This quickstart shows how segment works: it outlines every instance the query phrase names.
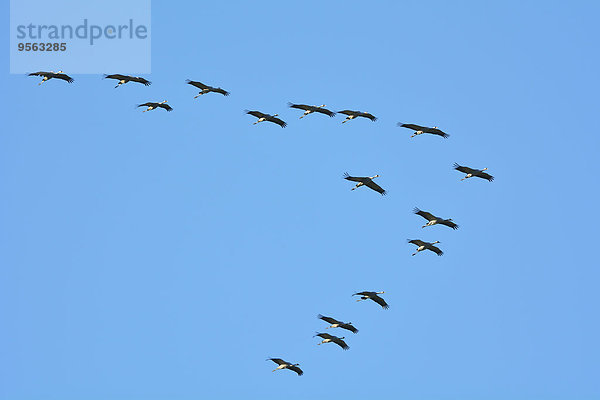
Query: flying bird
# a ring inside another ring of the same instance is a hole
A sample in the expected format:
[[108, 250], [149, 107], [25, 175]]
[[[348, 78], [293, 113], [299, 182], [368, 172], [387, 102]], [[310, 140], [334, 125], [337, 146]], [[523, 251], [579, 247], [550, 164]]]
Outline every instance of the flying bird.
[[484, 172], [489, 168], [485, 168], [481, 170], [477, 169], [474, 169], [454, 163], [453, 168], [454, 166], [454, 169], [464, 173], [467, 175], [465, 177], [461, 179], [461, 181], [472, 177], [477, 177], [488, 180], [490, 182], [494, 180], [494, 177], [489, 174]]
[[356, 334], [359, 331], [352, 324], [351, 322], [345, 323], [341, 321], [339, 321], [331, 317], [324, 316], [320, 314], [319, 313], [318, 318], [332, 325], [330, 325], [330, 326], [325, 329], [334, 328], [340, 328], [348, 330]]
[[63, 71], [54, 72], [54, 71], [47, 72], [43, 71], [39, 71], [33, 73], [27, 74], [30, 76], [42, 76], [43, 78], [41, 82], [37, 85], [40, 85], [48, 80], [55, 78], [56, 79], [60, 79], [65, 81], [69, 83], [73, 83], [73, 79], [69, 76], [63, 73]]
[[188, 79], [186, 83], [196, 87], [200, 89], [201, 90], [198, 95], [197, 95], [193, 98], [196, 98], [204, 94], [212, 92], [221, 94], [227, 97], [230, 93], [227, 91], [221, 88], [217, 88], [203, 84], [203, 83], [197, 81], [193, 81]]
[[142, 112], [144, 112], [153, 110], [157, 108], [162, 108], [169, 112], [172, 111], [172, 107], [171, 107], [167, 104], [167, 100], [165, 100], [161, 102], [148, 102], [141, 104], [137, 105], [137, 107], [146, 107], [148, 108]]
[[428, 220], [428, 223], [421, 228], [438, 224], [444, 225], [456, 230], [459, 226], [450, 219], [445, 219], [435, 216], [429, 212], [423, 211], [417, 208], [414, 208], [414, 213]]
[[344, 350], [348, 350], [349, 346], [343, 341], [344, 337], [339, 337], [325, 333], [316, 333], [315, 337], [317, 336], [322, 338], [323, 340], [319, 343], [316, 345], [320, 345], [324, 343], [328, 343], [332, 342], [338, 345], [339, 346]]
[[148, 86], [152, 83], [144, 78], [125, 75], [117, 74], [113, 74], [111, 75], [106, 75], [105, 74], [104, 79], [114, 79], [119, 81], [115, 88], [117, 88], [121, 85], [129, 82], [133, 82], [140, 83], [146, 86]]
[[378, 119], [377, 118], [371, 114], [359, 111], [345, 110], [341, 111], [339, 111], [339, 113], [347, 115], [346, 119], [341, 123], [343, 123], [347, 122], [353, 119], [358, 117], [362, 117], [367, 118], [374, 122]]
[[278, 364], [278, 367], [271, 372], [274, 372], [283, 369], [287, 369], [291, 370], [295, 372], [300, 376], [303, 375], [303, 371], [298, 367], [301, 364], [293, 364], [283, 360], [284, 359], [276, 358], [268, 358], [267, 361], [270, 360]]
[[364, 185], [375, 191], [376, 191], [382, 195], [386, 195], [387, 192], [374, 182], [373, 179], [379, 177], [379, 174], [371, 177], [355, 177], [351, 176], [346, 172], [344, 175], [344, 179], [355, 182], [358, 182], [355, 187], [350, 190], [354, 190], [359, 187]]
[[406, 124], [398, 123], [397, 126], [407, 128], [415, 131], [411, 137], [411, 138], [421, 134], [426, 133], [432, 134], [440, 136], [444, 138], [448, 138], [450, 136], [444, 132], [437, 127], [430, 127], [422, 126], [415, 124]]
[[412, 239], [414, 240], [408, 240], [408, 243], [414, 244], [418, 246], [416, 252], [412, 254], [412, 256], [416, 255], [418, 253], [425, 250], [429, 250], [435, 253], [439, 256], [441, 256], [444, 254], [442, 250], [435, 246], [434, 245], [441, 242], [437, 241], [431, 243], [416, 239]]
[[324, 114], [330, 116], [328, 117], [333, 117], [337, 114], [323, 107], [326, 107], [326, 105], [314, 106], [302, 104], [298, 104], [288, 103], [289, 108], [294, 108], [306, 111], [304, 113], [300, 118], [301, 119], [310, 114], [316, 112]]
[[252, 124], [257, 124], [261, 122], [266, 121], [274, 123], [280, 125], [284, 129], [287, 125], [284, 121], [278, 118], [275, 117], [279, 115], [277, 114], [272, 115], [263, 113], [258, 111], [250, 111], [246, 110], [245, 113], [257, 117], [258, 119], [257, 121]]
[[361, 298], [357, 300], [357, 302], [370, 299], [378, 304], [384, 309], [388, 309], [389, 305], [386, 303], [384, 299], [377, 295], [385, 293], [384, 291], [377, 292], [365, 291], [362, 292], [355, 293], [351, 296], [353, 296], [357, 295], [362, 297]]

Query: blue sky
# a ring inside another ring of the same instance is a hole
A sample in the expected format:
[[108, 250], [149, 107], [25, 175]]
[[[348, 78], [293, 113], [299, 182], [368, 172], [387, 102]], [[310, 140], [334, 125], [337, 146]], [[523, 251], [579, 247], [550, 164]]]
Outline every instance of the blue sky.
[[[73, 85], [8, 74], [8, 52], [4, 53], [0, 171], [0, 398], [5, 399], [109, 399], [288, 398], [293, 399], [370, 396], [413, 399], [596, 399], [600, 397], [598, 264], [595, 260], [598, 175], [599, 5], [594, 2], [380, 2], [264, 2], [243, 5], [188, 2], [152, 3], [152, 87], [130, 84], [118, 89], [98, 75], [75, 75]], [[286, 108], [287, 101], [369, 111], [380, 119], [375, 123], [362, 119], [341, 125], [342, 118], [312, 115], [299, 121], [300, 112]], [[327, 327], [317, 313], [353, 322], [361, 332], [344, 334], [351, 349], [345, 352], [334, 345], [317, 346], [312, 334]], [[354, 191], [341, 176], [345, 172], [356, 175], [381, 175], [377, 182], [390, 192], [385, 198], [365, 188]], [[455, 220], [461, 227], [456, 231], [440, 226], [422, 229], [423, 219], [410, 213], [414, 206]], [[451, 135], [447, 140], [428, 135], [410, 139], [410, 132], [395, 126], [399, 121], [439, 126]], [[427, 252], [412, 257], [407, 238], [442, 241], [443, 258]], [[479, 168], [488, 167], [496, 181], [466, 180], [451, 167], [454, 162]], [[285, 130], [268, 123], [253, 125], [244, 108], [279, 114], [289, 125]], [[356, 303], [350, 294], [363, 290], [386, 290], [387, 312], [370, 302]], [[226, 88], [232, 96], [207, 95], [193, 100], [196, 90], [184, 83], [187, 78]], [[305, 376], [274, 369], [267, 356], [301, 363]], [[175, 111], [142, 113], [134, 104], [168, 99]]]

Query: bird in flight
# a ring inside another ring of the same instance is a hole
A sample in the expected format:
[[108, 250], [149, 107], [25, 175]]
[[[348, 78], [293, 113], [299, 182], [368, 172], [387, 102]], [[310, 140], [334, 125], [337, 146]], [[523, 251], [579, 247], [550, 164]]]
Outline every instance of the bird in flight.
[[347, 173], [345, 173], [343, 178], [349, 181], [358, 182], [355, 187], [350, 190], [354, 190], [364, 185], [377, 192], [386, 196], [387, 192], [372, 180], [380, 176], [376, 175], [371, 177], [355, 177], [351, 176]]

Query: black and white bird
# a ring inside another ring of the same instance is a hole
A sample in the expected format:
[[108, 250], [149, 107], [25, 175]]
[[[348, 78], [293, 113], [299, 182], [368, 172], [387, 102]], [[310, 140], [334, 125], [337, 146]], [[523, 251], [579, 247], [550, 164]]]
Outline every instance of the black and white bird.
[[456, 230], [459, 226], [450, 219], [444, 219], [436, 216], [428, 212], [421, 210], [417, 208], [414, 208], [414, 213], [428, 220], [428, 223], [421, 228], [438, 224], [444, 225]]
[[317, 317], [322, 320], [330, 324], [331, 325], [325, 329], [334, 328], [340, 328], [348, 330], [356, 334], [359, 331], [352, 324], [351, 322], [345, 323], [341, 321], [339, 321], [331, 317], [324, 316], [320, 314]]
[[440, 136], [444, 138], [448, 138], [450, 136], [444, 132], [437, 127], [430, 127], [422, 126], [415, 124], [408, 124], [398, 123], [397, 125], [400, 127], [407, 128], [415, 131], [411, 137], [411, 138], [424, 133], [432, 134]]
[[121, 85], [129, 82], [133, 82], [140, 83], [146, 86], [152, 85], [151, 84], [151, 82], [143, 78], [125, 75], [117, 74], [113, 74], [109, 75], [105, 75], [104, 78], [107, 79], [113, 79], [118, 80], [118, 84], [114, 87], [117, 88]]
[[45, 82], [51, 79], [58, 79], [63, 80], [71, 84], [74, 80], [69, 76], [63, 73], [63, 71], [54, 72], [54, 71], [47, 72], [43, 71], [37, 71], [39, 72], [34, 72], [27, 75], [32, 76], [42, 76], [43, 78], [41, 82], [37, 85], [40, 85]]
[[439, 256], [441, 256], [444, 254], [442, 250], [435, 246], [434, 245], [441, 242], [437, 241], [433, 242], [432, 243], [423, 241], [418, 239], [407, 240], [410, 243], [418, 246], [416, 252], [411, 255], [413, 256], [420, 252], [425, 250], [429, 250], [435, 253]]
[[267, 114], [257, 111], [250, 111], [246, 110], [245, 113], [257, 117], [258, 119], [257, 121], [253, 123], [254, 125], [264, 121], [271, 122], [277, 124], [283, 128], [285, 128], [287, 125], [284, 121], [278, 118], [275, 118], [279, 115], [278, 114], [274, 114], [274, 115]]
[[347, 115], [346, 119], [341, 123], [345, 123], [349, 121], [358, 117], [361, 117], [369, 119], [373, 122], [377, 120], [377, 118], [371, 114], [359, 111], [347, 110], [337, 112], [339, 113]]
[[386, 196], [387, 192], [372, 180], [380, 176], [376, 175], [371, 177], [355, 177], [351, 176], [346, 172], [343, 178], [349, 181], [358, 182], [355, 187], [350, 190], [354, 190], [364, 185], [377, 192]]
[[172, 111], [172, 107], [171, 107], [167, 104], [167, 100], [165, 100], [161, 102], [148, 102], [141, 104], [137, 105], [137, 107], [146, 107], [148, 108], [142, 112], [144, 112], [153, 110], [157, 108], [161, 108], [164, 109], [169, 112]]
[[335, 117], [336, 113], [324, 108], [327, 105], [314, 106], [302, 104], [298, 104], [288, 103], [288, 107], [303, 110], [305, 111], [302, 116], [298, 117], [301, 119], [310, 114], [316, 112], [324, 114], [330, 117]]
[[186, 83], [196, 87], [200, 89], [200, 91], [198, 95], [194, 96], [194, 98], [196, 98], [204, 94], [212, 92], [221, 94], [225, 96], [227, 96], [231, 93], [221, 88], [216, 88], [202, 83], [197, 81], [193, 81], [188, 79]]
[[456, 163], [454, 163], [453, 167], [455, 168], [454, 169], [464, 173], [467, 175], [465, 177], [461, 179], [461, 181], [472, 177], [477, 177], [488, 180], [490, 182], [494, 180], [494, 177], [489, 174], [485, 172], [487, 168], [482, 169], [482, 170], [470, 168], [465, 166], [462, 166]]
[[339, 346], [344, 350], [348, 350], [349, 346], [343, 341], [344, 337], [339, 337], [325, 333], [316, 333], [315, 337], [321, 337], [323, 340], [319, 343], [316, 345], [321, 345], [321, 344], [333, 342]]
[[267, 361], [269, 360], [274, 362], [279, 365], [278, 366], [277, 368], [272, 371], [273, 372], [283, 369], [288, 369], [295, 372], [300, 376], [303, 375], [303, 371], [298, 367], [301, 364], [293, 364], [283, 360], [284, 359], [276, 358], [268, 358]]
[[384, 309], [388, 309], [389, 305], [386, 303], [384, 299], [377, 295], [385, 293], [384, 291], [376, 292], [368, 291], [364, 291], [362, 292], [358, 292], [353, 294], [352, 296], [353, 296], [357, 295], [362, 297], [361, 298], [355, 301], [358, 301], [357, 302], [370, 299], [378, 304]]

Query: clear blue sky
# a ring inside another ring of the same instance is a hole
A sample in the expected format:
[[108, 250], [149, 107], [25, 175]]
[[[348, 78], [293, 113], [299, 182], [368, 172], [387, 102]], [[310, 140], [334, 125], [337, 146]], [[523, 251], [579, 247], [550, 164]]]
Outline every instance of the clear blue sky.
[[[3, 52], [0, 151], [0, 390], [1, 399], [193, 399], [206, 398], [295, 399], [373, 396], [386, 399], [600, 399], [600, 337], [597, 248], [599, 60], [598, 2], [504, 1], [493, 5], [480, 2], [254, 2], [250, 3], [152, 2], [152, 87], [130, 84], [118, 89], [98, 75], [74, 75], [74, 84], [53, 81], [37, 86], [40, 79], [8, 74], [8, 51]], [[354, 323], [361, 332], [347, 335], [349, 352], [332, 345], [318, 346], [313, 334], [327, 325], [315, 318], [318, 312]], [[300, 112], [286, 107], [288, 101], [368, 111], [380, 118], [341, 124], [342, 119], [315, 115], [299, 120]], [[377, 181], [390, 192], [386, 198], [366, 189], [354, 191], [341, 175], [346, 171], [355, 175], [381, 174]], [[415, 206], [455, 220], [461, 229], [421, 228], [423, 220], [410, 212]], [[409, 140], [410, 132], [395, 126], [398, 121], [440, 126], [452, 136], [448, 140], [426, 135]], [[451, 168], [454, 162], [490, 170], [496, 181], [466, 180]], [[231, 90], [231, 96], [207, 95], [194, 100], [195, 89], [185, 84], [186, 77]], [[350, 295], [359, 290], [386, 290], [387, 312], [370, 302], [356, 303]], [[425, 252], [414, 257], [407, 238], [441, 241], [444, 257]], [[244, 108], [280, 114], [290, 125], [255, 124]], [[274, 369], [267, 356], [301, 363], [305, 376]], [[168, 99], [174, 112], [135, 110], [135, 103]]]

